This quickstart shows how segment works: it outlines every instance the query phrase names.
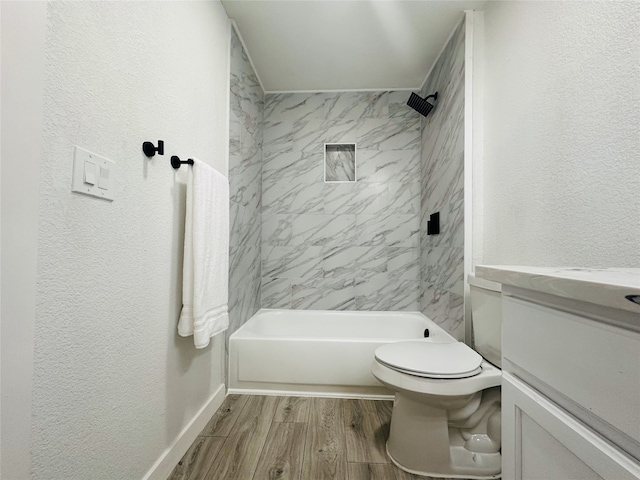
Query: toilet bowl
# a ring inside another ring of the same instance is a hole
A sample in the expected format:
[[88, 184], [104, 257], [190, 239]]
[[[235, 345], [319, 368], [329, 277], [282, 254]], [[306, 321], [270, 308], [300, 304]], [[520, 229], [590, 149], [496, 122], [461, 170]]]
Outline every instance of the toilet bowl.
[[[475, 278], [470, 276], [474, 333], [481, 341], [481, 348], [475, 350], [451, 337], [436, 344], [427, 340], [406, 341], [383, 345], [376, 350], [372, 370], [373, 375], [395, 393], [387, 451], [390, 458], [400, 468], [414, 474], [450, 478], [471, 478], [478, 479], [499, 478], [501, 473], [501, 432], [500, 389], [502, 373], [499, 367], [501, 314], [500, 309], [500, 285], [483, 282], [480, 287]], [[480, 308], [474, 310], [475, 301]]]

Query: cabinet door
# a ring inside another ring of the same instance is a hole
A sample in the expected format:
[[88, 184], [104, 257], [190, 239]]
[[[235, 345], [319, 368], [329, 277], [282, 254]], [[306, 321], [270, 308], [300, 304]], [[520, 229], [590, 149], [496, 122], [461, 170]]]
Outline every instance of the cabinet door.
[[507, 372], [503, 372], [502, 393], [503, 433], [502, 445], [503, 461], [503, 478], [507, 480], [628, 480], [636, 480], [640, 478], [640, 465], [552, 402]]

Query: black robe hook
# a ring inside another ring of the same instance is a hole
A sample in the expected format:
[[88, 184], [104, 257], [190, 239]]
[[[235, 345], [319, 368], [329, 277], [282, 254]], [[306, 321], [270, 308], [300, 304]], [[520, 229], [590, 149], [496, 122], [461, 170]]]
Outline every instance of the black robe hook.
[[142, 149], [145, 155], [150, 158], [154, 156], [156, 152], [160, 155], [164, 155], [164, 143], [162, 140], [158, 140], [158, 144], [157, 149], [152, 142], [147, 141], [143, 142]]

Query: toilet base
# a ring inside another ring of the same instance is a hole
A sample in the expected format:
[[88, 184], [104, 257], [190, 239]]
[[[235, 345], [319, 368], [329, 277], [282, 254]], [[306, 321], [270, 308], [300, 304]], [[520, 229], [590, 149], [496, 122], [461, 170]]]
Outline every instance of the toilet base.
[[446, 478], [457, 478], [477, 480], [501, 479], [501, 455], [499, 453], [495, 454], [481, 454], [470, 452], [462, 447], [454, 446], [450, 447], [450, 454], [452, 459], [458, 465], [476, 469], [478, 468], [478, 464], [473, 459], [473, 455], [477, 456], [476, 460], [482, 461], [484, 465], [492, 470], [498, 469], [500, 472], [492, 475], [479, 475], [439, 472], [420, 471], [407, 468], [398, 462], [389, 451], [387, 442], [386, 450], [389, 457], [394, 464], [399, 468], [411, 474], [422, 476]]
[[[449, 413], [447, 409], [424, 402], [424, 396], [402, 391], [396, 393], [388, 441], [386, 445], [387, 453], [395, 465], [408, 472], [419, 475], [448, 478], [491, 479], [501, 478], [501, 456], [498, 444], [493, 451], [480, 449], [466, 449], [458, 428], [449, 425]], [[473, 396], [462, 396], [458, 401], [472, 401]], [[485, 411], [491, 411], [487, 407]]]

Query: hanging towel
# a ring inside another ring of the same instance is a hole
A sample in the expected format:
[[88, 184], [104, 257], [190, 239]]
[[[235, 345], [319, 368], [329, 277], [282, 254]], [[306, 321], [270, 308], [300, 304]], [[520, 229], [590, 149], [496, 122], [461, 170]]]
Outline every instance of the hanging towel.
[[179, 336], [193, 336], [196, 349], [204, 348], [209, 344], [210, 338], [228, 328], [228, 274], [229, 252], [229, 182], [225, 176], [201, 161], [194, 159], [194, 164], [188, 169], [183, 272], [183, 306], [178, 324]]

